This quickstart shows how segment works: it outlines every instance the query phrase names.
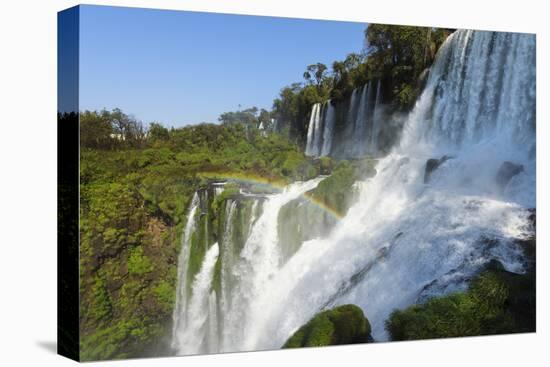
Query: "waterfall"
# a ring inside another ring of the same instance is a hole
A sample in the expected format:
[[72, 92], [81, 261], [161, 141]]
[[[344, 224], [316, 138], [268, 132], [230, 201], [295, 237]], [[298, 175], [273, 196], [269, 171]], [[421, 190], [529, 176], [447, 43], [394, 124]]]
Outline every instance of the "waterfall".
[[212, 291], [208, 299], [208, 330], [207, 341], [208, 353], [217, 353], [219, 348], [218, 343], [219, 336], [218, 331], [217, 304], [216, 292]]
[[[236, 258], [233, 237], [233, 222], [236, 210], [237, 210], [237, 202], [232, 200], [227, 202], [226, 207], [226, 219], [224, 225], [224, 232], [222, 240], [221, 267], [221, 272], [222, 276], [221, 281], [221, 299], [220, 310], [222, 315], [229, 313], [232, 300], [232, 294], [233, 286], [235, 282], [235, 278], [233, 274], [233, 269], [236, 263]], [[226, 330], [222, 328], [222, 340], [226, 334]], [[219, 346], [219, 340], [217, 344]]]
[[361, 95], [359, 105], [359, 109], [357, 113], [355, 124], [354, 139], [354, 151], [353, 156], [361, 156], [365, 154], [366, 150], [366, 144], [365, 144], [367, 129], [367, 118], [369, 103], [369, 94], [371, 83], [366, 83], [361, 91]]
[[223, 341], [223, 351], [240, 350], [246, 345], [246, 340], [250, 339], [255, 332], [255, 325], [242, 321], [262, 318], [260, 317], [250, 318], [250, 315], [260, 315], [264, 312], [254, 300], [264, 293], [272, 278], [279, 270], [281, 252], [279, 246], [277, 228], [278, 215], [281, 207], [317, 186], [323, 178], [317, 178], [309, 181], [292, 184], [281, 193], [269, 197], [263, 205], [262, 213], [255, 222], [248, 238], [240, 255], [240, 260], [233, 270], [237, 277], [237, 281], [232, 296], [233, 297], [229, 313], [225, 314], [224, 334], [228, 338]]
[[334, 112], [335, 114], [334, 107], [329, 99], [324, 105], [326, 108], [326, 112], [324, 118], [325, 121], [324, 126], [323, 139], [323, 143], [320, 155], [325, 156], [329, 155], [332, 147], [332, 143], [334, 132], [333, 133], [334, 127]]
[[382, 117], [381, 116], [382, 111], [381, 110], [381, 81], [377, 81], [376, 94], [372, 119], [372, 127], [369, 146], [369, 152], [374, 155], [378, 153], [378, 139], [380, 131], [380, 125]]
[[192, 285], [192, 292], [187, 310], [184, 316], [186, 319], [185, 328], [179, 328], [177, 338], [178, 342], [176, 346], [178, 352], [185, 352], [185, 354], [196, 354], [210, 352], [214, 352], [210, 337], [208, 323], [213, 322], [210, 311], [212, 308], [211, 303], [213, 298], [215, 303], [215, 295], [212, 298], [210, 291], [214, 272], [214, 267], [218, 258], [219, 250], [218, 244], [216, 243], [207, 250], [203, 263], [199, 272], [195, 278]]
[[[309, 123], [305, 154], [312, 157], [327, 156], [334, 156], [338, 158], [359, 158], [367, 154], [378, 155], [378, 138], [384, 114], [380, 81], [373, 81], [353, 90], [349, 100], [349, 104], [329, 100], [322, 103], [313, 104]], [[336, 140], [345, 146], [339, 147], [334, 147]], [[373, 89], [377, 90], [373, 96]], [[344, 121], [337, 121], [343, 117]]]
[[[357, 183], [358, 198], [327, 235], [305, 241], [287, 261], [280, 261], [283, 244], [279, 241], [277, 229], [279, 212], [284, 205], [315, 188], [323, 178], [291, 184], [279, 193], [265, 196], [261, 213], [247, 221], [246, 240], [233, 258], [225, 260], [229, 243], [221, 242], [222, 274], [222, 299], [211, 291], [212, 273], [218, 254], [217, 244], [209, 249], [192, 287], [193, 293], [184, 315], [188, 324], [175, 338], [178, 354], [279, 349], [290, 335], [320, 310], [350, 302], [361, 307], [372, 325], [372, 334], [376, 341], [387, 340], [384, 323], [392, 311], [461, 289], [491, 260], [496, 259], [510, 272], [525, 272], [523, 257], [517, 241], [533, 234], [528, 209], [535, 207], [535, 37], [531, 35], [460, 30], [452, 34], [441, 47], [431, 68], [426, 86], [406, 119], [401, 140], [377, 165], [377, 175]], [[350, 118], [354, 132], [361, 132], [361, 148], [354, 151], [376, 151], [382, 113], [380, 82], [372, 82], [356, 91]], [[334, 134], [338, 121], [331, 126], [326, 120], [336, 115], [329, 105], [314, 104], [308, 134], [307, 154], [317, 156], [335, 152]], [[498, 173], [504, 162], [521, 165], [524, 169], [504, 183], [497, 182]], [[226, 226], [235, 226], [238, 207], [230, 201], [226, 203]], [[438, 165], [424, 183], [428, 159], [438, 159]], [[221, 304], [216, 313], [213, 308], [216, 301]]]
[[185, 329], [185, 319], [184, 315], [187, 307], [186, 300], [187, 300], [186, 293], [186, 284], [190, 245], [191, 234], [194, 232], [195, 226], [195, 214], [199, 205], [199, 197], [197, 193], [194, 193], [187, 215], [187, 221], [183, 233], [180, 254], [178, 260], [178, 268], [177, 272], [178, 276], [176, 291], [176, 303], [174, 308], [173, 321], [173, 329], [172, 333], [173, 347], [176, 347], [178, 340], [178, 330]]
[[321, 104], [316, 102], [313, 106], [311, 114], [308, 130], [308, 137], [306, 149], [306, 154], [313, 156], [318, 156], [320, 152], [320, 148], [319, 146], [321, 139], [322, 132], [320, 127], [321, 119]]

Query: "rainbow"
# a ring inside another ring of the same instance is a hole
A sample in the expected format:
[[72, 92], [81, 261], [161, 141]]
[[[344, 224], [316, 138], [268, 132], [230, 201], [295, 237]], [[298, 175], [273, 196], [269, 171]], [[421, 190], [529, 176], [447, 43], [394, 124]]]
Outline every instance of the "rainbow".
[[[284, 189], [289, 183], [287, 181], [279, 179], [270, 179], [260, 176], [252, 174], [237, 173], [209, 172], [203, 172], [198, 175], [205, 178], [225, 180], [242, 183], [254, 184], [264, 186], [280, 191]], [[300, 196], [308, 202], [324, 211], [334, 218], [338, 220], [342, 219], [344, 217], [344, 213], [342, 213], [338, 210], [327, 204], [323, 201], [316, 198], [306, 192]]]

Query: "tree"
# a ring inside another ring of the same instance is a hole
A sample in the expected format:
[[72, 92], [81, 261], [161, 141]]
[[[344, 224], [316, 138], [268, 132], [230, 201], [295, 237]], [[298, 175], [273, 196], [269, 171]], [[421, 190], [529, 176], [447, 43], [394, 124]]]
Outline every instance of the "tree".
[[111, 137], [113, 130], [110, 120], [108, 111], [104, 110], [99, 112], [95, 111], [85, 111], [80, 114], [80, 145], [85, 148], [106, 149], [111, 149], [114, 144]]
[[266, 129], [270, 128], [271, 120], [271, 113], [268, 111], [262, 108], [260, 111], [258, 118], [258, 123], [260, 124], [258, 125], [263, 124], [263, 128]]
[[258, 108], [254, 106], [243, 110], [222, 113], [218, 119], [221, 123], [225, 125], [234, 124], [242, 124], [249, 127], [256, 127], [258, 123]]
[[154, 122], [150, 124], [148, 131], [148, 138], [152, 141], [167, 141], [169, 138], [169, 130], [160, 124]]
[[321, 63], [312, 64], [307, 66], [306, 70], [303, 75], [306, 83], [310, 84], [314, 84], [318, 87], [321, 87], [323, 83], [327, 77], [327, 71], [328, 69], [326, 65]]
[[435, 57], [435, 53], [448, 34], [446, 30], [423, 27], [370, 24], [365, 32], [367, 43], [368, 62], [372, 73], [371, 77], [385, 79], [391, 88], [394, 99], [402, 107], [407, 107], [415, 100], [418, 92], [416, 88], [416, 81], [421, 72], [432, 63]]
[[103, 110], [99, 112], [95, 111], [85, 111], [80, 114], [80, 141], [81, 147], [87, 148], [104, 149], [110, 149], [126, 147], [137, 147], [141, 146], [145, 139], [145, 131], [141, 122], [125, 114], [119, 109], [115, 109], [111, 111]]
[[111, 122], [116, 138], [120, 141], [124, 142], [124, 145], [133, 146], [133, 147], [138, 146], [145, 140], [145, 130], [142, 123], [134, 118], [122, 112], [120, 109], [116, 108], [109, 113]]

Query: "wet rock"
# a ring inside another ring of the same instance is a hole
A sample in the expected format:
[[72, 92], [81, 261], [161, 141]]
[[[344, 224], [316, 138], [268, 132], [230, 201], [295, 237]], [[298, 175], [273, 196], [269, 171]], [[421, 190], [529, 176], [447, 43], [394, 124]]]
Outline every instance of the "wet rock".
[[427, 160], [425, 168], [424, 183], [429, 183], [430, 178], [432, 173], [442, 164], [446, 161], [453, 158], [450, 156], [445, 155], [440, 158], [441, 159], [432, 158]]
[[424, 89], [425, 85], [426, 87], [427, 82], [430, 72], [430, 68], [425, 68], [420, 74], [417, 80], [417, 88], [420, 90]]
[[513, 163], [509, 161], [505, 161], [500, 167], [498, 171], [495, 179], [498, 186], [501, 191], [505, 189], [511, 179], [519, 173], [523, 172], [524, 168], [523, 165]]

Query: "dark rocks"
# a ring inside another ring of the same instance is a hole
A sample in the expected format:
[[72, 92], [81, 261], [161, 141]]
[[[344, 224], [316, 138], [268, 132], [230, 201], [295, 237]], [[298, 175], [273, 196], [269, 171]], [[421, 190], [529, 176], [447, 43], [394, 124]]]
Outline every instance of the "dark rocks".
[[500, 261], [495, 259], [491, 259], [486, 265], [485, 269], [487, 270], [494, 271], [501, 271], [501, 272], [505, 271], [505, 269], [503, 265]]
[[536, 208], [532, 208], [528, 210], [529, 214], [528, 219], [533, 231], [530, 236], [517, 241], [517, 244], [522, 248], [525, 259], [526, 264], [528, 270], [535, 272], [536, 258]]
[[522, 164], [516, 164], [509, 161], [505, 161], [500, 167], [498, 171], [495, 179], [498, 186], [501, 191], [505, 189], [510, 180], [519, 173], [523, 172], [524, 168]]
[[432, 173], [442, 164], [446, 161], [453, 158], [453, 157], [445, 155], [438, 159], [432, 158], [427, 160], [425, 168], [424, 183], [429, 183], [430, 178]]

